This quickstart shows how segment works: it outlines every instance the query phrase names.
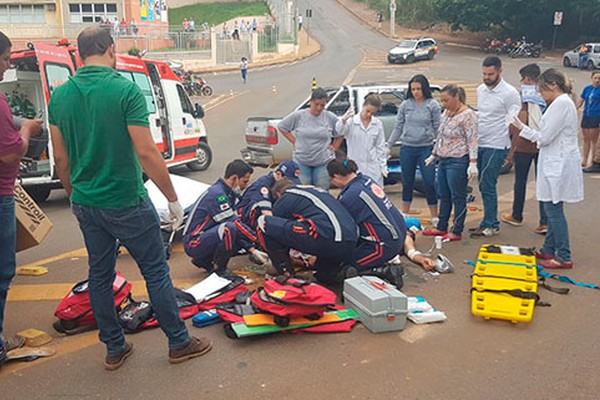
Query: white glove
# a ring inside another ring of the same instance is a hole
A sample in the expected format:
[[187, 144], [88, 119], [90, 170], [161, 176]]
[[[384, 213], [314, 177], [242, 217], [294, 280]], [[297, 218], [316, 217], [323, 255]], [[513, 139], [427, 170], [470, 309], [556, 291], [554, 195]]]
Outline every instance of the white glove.
[[265, 232], [266, 220], [266, 216], [264, 215], [260, 215], [257, 219], [257, 228], [261, 230], [263, 232]]
[[522, 130], [525, 126], [525, 124], [517, 117], [519, 116], [512, 116], [514, 117], [510, 120], [510, 124], [516, 127], [517, 129]]
[[259, 264], [264, 264], [270, 261], [270, 260], [267, 254], [266, 253], [259, 250], [254, 250], [252, 253], [252, 255], [255, 261]]
[[387, 169], [387, 168], [382, 171], [382, 175], [385, 179], [386, 177], [387, 179], [389, 172]]
[[467, 171], [468, 180], [470, 180], [474, 178], [477, 178], [478, 174], [478, 170], [476, 164], [474, 163], [470, 163], [468, 168]]
[[351, 106], [341, 118], [343, 123], [344, 122], [345, 123], [351, 118], [355, 115], [354, 109]]
[[386, 150], [386, 158], [387, 160], [391, 159], [391, 150], [389, 146]]
[[425, 166], [429, 166], [433, 164], [435, 161], [437, 157], [436, 156], [432, 154], [426, 159], [425, 160]]
[[169, 220], [171, 224], [172, 231], [175, 231], [182, 225], [184, 217], [184, 213], [183, 209], [181, 205], [178, 201], [168, 203], [169, 216]]

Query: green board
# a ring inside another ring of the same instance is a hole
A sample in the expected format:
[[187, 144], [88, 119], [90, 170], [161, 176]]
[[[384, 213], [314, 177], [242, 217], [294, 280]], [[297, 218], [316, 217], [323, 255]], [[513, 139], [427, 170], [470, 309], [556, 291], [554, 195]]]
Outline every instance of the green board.
[[[312, 327], [315, 326], [320, 325], [319, 320], [315, 320], [314, 322], [310, 323], [294, 325], [290, 325], [286, 327], [282, 327], [275, 325], [247, 326], [243, 323], [235, 323], [230, 326], [239, 338], [266, 334], [296, 329]], [[336, 314], [340, 319], [342, 321], [353, 319], [359, 320], [359, 315], [355, 310], [349, 309], [327, 312], [325, 314]]]

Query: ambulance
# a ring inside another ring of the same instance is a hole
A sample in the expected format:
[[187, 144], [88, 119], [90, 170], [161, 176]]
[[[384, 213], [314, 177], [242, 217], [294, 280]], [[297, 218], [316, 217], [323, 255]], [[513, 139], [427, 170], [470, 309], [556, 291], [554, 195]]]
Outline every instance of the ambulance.
[[[29, 151], [21, 162], [19, 181], [32, 196], [39, 201], [45, 200], [53, 189], [62, 187], [55, 171], [52, 154], [52, 148], [48, 133], [49, 129], [47, 114], [48, 103], [54, 89], [69, 79], [82, 64], [79, 58], [76, 48], [66, 43], [55, 45], [40, 43], [28, 43], [28, 49], [11, 54], [11, 69], [7, 70], [0, 84], [0, 91], [5, 94], [16, 120], [20, 118], [35, 118], [44, 120], [44, 133], [39, 137], [31, 139]], [[195, 172], [207, 169], [212, 160], [212, 152], [208, 144], [206, 130], [202, 120], [205, 112], [200, 105], [192, 103], [179, 79], [165, 62], [149, 60], [120, 54], [117, 57], [116, 69], [124, 77], [136, 83], [140, 88], [147, 102], [151, 130], [153, 138], [165, 161], [168, 168], [184, 165]]]

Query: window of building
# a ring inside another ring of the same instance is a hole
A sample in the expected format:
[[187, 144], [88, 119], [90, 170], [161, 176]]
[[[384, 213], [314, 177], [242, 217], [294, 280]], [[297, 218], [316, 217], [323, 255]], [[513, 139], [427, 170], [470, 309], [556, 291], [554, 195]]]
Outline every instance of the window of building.
[[20, 4], [2, 4], [0, 7], [0, 23], [28, 23], [45, 24], [45, 16], [44, 5]]
[[116, 4], [105, 3], [83, 4], [74, 3], [69, 5], [70, 23], [97, 23], [107, 19], [112, 22], [117, 16], [117, 8]]

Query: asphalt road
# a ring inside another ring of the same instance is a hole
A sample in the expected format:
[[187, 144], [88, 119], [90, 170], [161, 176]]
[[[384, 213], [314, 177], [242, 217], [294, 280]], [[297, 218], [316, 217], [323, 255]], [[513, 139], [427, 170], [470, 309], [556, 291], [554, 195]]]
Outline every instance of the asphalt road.
[[[55, 191], [43, 206], [55, 226], [43, 245], [19, 254], [18, 265], [34, 263], [48, 267], [51, 273], [40, 277], [17, 277], [11, 290], [5, 321], [6, 335], [33, 327], [52, 333], [58, 353], [55, 357], [30, 363], [10, 363], [0, 373], [0, 397], [4, 399], [162, 399], [166, 398], [241, 399], [297, 399], [310, 397], [337, 399], [506, 399], [596, 399], [600, 384], [596, 372], [600, 351], [596, 335], [600, 328], [598, 290], [573, 287], [570, 294], [562, 297], [540, 288], [540, 296], [553, 307], [536, 309], [532, 323], [515, 325], [501, 321], [485, 321], [470, 314], [470, 268], [461, 261], [475, 258], [481, 241], [466, 238], [462, 242], [445, 245], [442, 252], [451, 259], [457, 270], [454, 274], [434, 277], [406, 261], [406, 295], [421, 295], [448, 315], [448, 322], [431, 325], [408, 325], [403, 332], [373, 335], [360, 325], [350, 334], [312, 335], [283, 335], [248, 341], [233, 341], [224, 337], [220, 325], [200, 330], [189, 326], [193, 334], [209, 336], [216, 346], [206, 356], [175, 367], [167, 363], [166, 340], [158, 329], [129, 337], [137, 350], [118, 373], [103, 371], [104, 348], [94, 332], [61, 339], [51, 328], [54, 308], [73, 283], [86, 278], [86, 263], [81, 236], [69, 209], [64, 191]], [[407, 66], [387, 66], [384, 56], [392, 42], [360, 24], [333, 0], [312, 1], [313, 16], [308, 29], [323, 44], [321, 53], [311, 59], [290, 65], [251, 70], [245, 86], [236, 72], [208, 76], [218, 95], [235, 92], [226, 102], [208, 112], [205, 120], [215, 157], [210, 169], [195, 174], [182, 167], [175, 172], [208, 183], [220, 176], [227, 162], [239, 156], [247, 116], [282, 116], [308, 95], [313, 75], [320, 85], [338, 85], [344, 82], [395, 82], [408, 80], [414, 73], [424, 73], [436, 82], [458, 81], [472, 88], [480, 81], [480, 64], [485, 55], [469, 49], [443, 45], [436, 59]], [[595, 252], [597, 226], [600, 221], [595, 206], [599, 192], [597, 176], [585, 176], [587, 201], [567, 208], [575, 267], [568, 275], [582, 281], [600, 283]], [[530, 232], [537, 224], [537, 206], [532, 199], [526, 204], [524, 228], [504, 226], [492, 242], [539, 247], [543, 238]], [[191, 265], [178, 246], [170, 263], [175, 282], [183, 287], [206, 276]], [[119, 256], [118, 267], [134, 284], [136, 297], [143, 297], [143, 282], [131, 259], [126, 254]], [[499, 187], [501, 212], [511, 208], [513, 174], [501, 177]], [[505, 60], [505, 78], [518, 85], [518, 69], [531, 60]], [[590, 74], [569, 69], [578, 90], [586, 84]], [[394, 202], [400, 202], [400, 187], [386, 188]], [[538, 60], [542, 68], [559, 65], [559, 60]], [[482, 212], [470, 213], [467, 226], [475, 225]], [[432, 242], [427, 238], [418, 238], [418, 247], [427, 250]], [[415, 209], [426, 210], [424, 199], [415, 200]], [[236, 267], [247, 263], [240, 257], [232, 263]], [[278, 94], [271, 93], [273, 83], [277, 86]], [[533, 181], [527, 195], [533, 196]]]

